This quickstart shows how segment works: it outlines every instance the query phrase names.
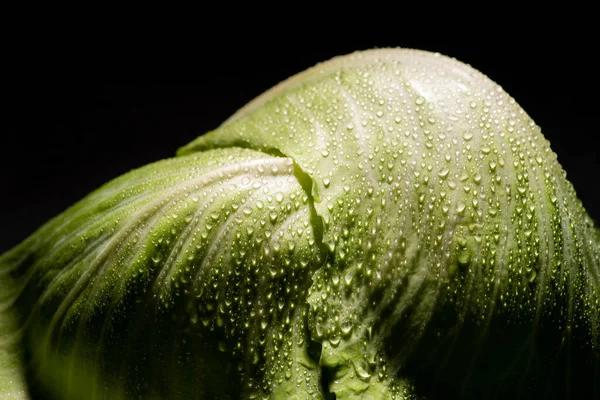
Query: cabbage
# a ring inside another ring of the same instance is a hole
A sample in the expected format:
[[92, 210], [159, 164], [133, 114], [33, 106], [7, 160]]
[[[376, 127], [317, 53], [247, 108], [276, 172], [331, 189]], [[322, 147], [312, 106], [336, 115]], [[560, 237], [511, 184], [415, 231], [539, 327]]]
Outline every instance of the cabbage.
[[160, 161], [127, 173], [99, 188], [0, 257], [0, 397], [10, 399], [310, 399], [561, 398], [575, 395], [591, 398], [600, 394], [600, 236], [539, 128], [509, 95], [484, 75], [459, 61], [437, 54], [404, 48], [358, 52], [322, 63], [274, 87], [245, 106], [215, 130], [180, 148], [175, 158]]

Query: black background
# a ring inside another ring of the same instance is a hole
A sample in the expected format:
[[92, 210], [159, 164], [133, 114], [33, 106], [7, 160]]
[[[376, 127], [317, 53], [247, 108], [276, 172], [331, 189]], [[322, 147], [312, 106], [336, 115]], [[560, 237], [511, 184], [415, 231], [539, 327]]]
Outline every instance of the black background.
[[[593, 60], [596, 46], [590, 37], [571, 30], [552, 27], [523, 34], [517, 39], [504, 37], [479, 43], [467, 35], [450, 37], [442, 33], [433, 40], [425, 40], [419, 34], [385, 35], [385, 40], [357, 40], [335, 36], [328, 40], [306, 40], [274, 42], [251, 34], [238, 34], [233, 42], [216, 43], [205, 37], [193, 45], [164, 55], [156, 51], [132, 64], [128, 49], [82, 52], [78, 45], [57, 51], [49, 44], [36, 49], [43, 55], [35, 58], [36, 65], [25, 62], [16, 65], [3, 94], [8, 101], [2, 139], [0, 206], [0, 253], [17, 244], [43, 223], [103, 183], [133, 168], [174, 155], [175, 150], [201, 134], [215, 128], [238, 108], [276, 83], [321, 61], [356, 50], [378, 47], [408, 47], [440, 52], [470, 64], [501, 85], [539, 124], [593, 219], [600, 220], [599, 158], [596, 137], [598, 132], [597, 94], [597, 73]], [[121, 76], [117, 80], [138, 83], [106, 84], [102, 82], [116, 80], [109, 73], [116, 72]], [[181, 82], [176, 84], [150, 84], [155, 81]]]

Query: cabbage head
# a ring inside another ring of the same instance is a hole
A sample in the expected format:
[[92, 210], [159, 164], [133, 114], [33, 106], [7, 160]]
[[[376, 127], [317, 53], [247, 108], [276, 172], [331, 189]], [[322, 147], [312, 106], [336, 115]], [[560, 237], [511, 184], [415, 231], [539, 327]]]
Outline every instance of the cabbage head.
[[177, 156], [136, 169], [102, 186], [49, 222], [0, 258], [0, 398], [20, 400], [239, 399], [461, 399], [600, 398], [600, 236], [538, 126], [503, 89], [475, 69], [446, 56], [409, 49], [379, 49], [334, 58], [293, 77], [259, 96], [217, 128], [179, 149]]

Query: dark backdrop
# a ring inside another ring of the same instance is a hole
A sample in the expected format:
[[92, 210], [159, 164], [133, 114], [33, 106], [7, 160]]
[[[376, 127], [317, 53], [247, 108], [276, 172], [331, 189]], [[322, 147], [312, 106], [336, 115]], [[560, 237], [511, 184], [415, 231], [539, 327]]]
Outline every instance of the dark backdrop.
[[[209, 39], [184, 49], [193, 61], [183, 63], [178, 54], [145, 58], [138, 70], [129, 63], [126, 49], [114, 53], [105, 48], [101, 56], [81, 55], [78, 46], [56, 54], [52, 48], [38, 49], [45, 54], [37, 65], [22, 65], [35, 73], [18, 74], [21, 65], [17, 64], [4, 93], [9, 102], [1, 141], [0, 232], [0, 253], [21, 241], [43, 223], [103, 183], [129, 170], [156, 160], [172, 156], [177, 148], [218, 125], [236, 110], [254, 97], [285, 78], [333, 56], [367, 48], [395, 46], [419, 48], [449, 55], [474, 66], [505, 88], [542, 128], [584, 204], [595, 219], [600, 220], [600, 165], [596, 140], [598, 129], [597, 101], [587, 93], [597, 93], [597, 75], [592, 59], [595, 47], [590, 38], [584, 39], [562, 31], [552, 37], [538, 31], [515, 40], [506, 38], [479, 44], [467, 36], [449, 39], [443, 33], [435, 40], [418, 39], [419, 35], [402, 35], [402, 40], [386, 34], [386, 41], [338, 40], [311, 42], [277, 43], [238, 34], [234, 44], [208, 46]], [[135, 76], [120, 80], [137, 83], [107, 84], [101, 82], [114, 80], [104, 72], [122, 69]], [[181, 82], [176, 84], [152, 84], [153, 81]], [[160, 72], [147, 77], [147, 69]]]

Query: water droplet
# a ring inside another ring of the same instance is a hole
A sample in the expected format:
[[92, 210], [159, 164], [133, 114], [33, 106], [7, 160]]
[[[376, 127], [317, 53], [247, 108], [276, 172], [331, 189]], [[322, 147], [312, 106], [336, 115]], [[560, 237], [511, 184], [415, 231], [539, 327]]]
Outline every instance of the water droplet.
[[334, 275], [332, 278], [332, 283], [334, 286], [338, 286], [340, 280], [338, 275]]
[[347, 336], [351, 333], [353, 326], [352, 322], [348, 321], [343, 321], [340, 327], [341, 331], [344, 336]]
[[532, 283], [535, 279], [537, 275], [537, 274], [536, 270], [532, 269], [529, 273], [529, 282]]
[[351, 284], [353, 279], [353, 275], [351, 271], [348, 271], [345, 275], [344, 277], [344, 281], [347, 286], [350, 286]]
[[357, 376], [362, 380], [368, 380], [371, 376], [371, 374], [361, 365], [357, 362], [355, 363], [354, 364], [354, 369]]
[[331, 253], [333, 253], [335, 250], [335, 246], [336, 248], [335, 242], [327, 242], [326, 245]]
[[471, 256], [470, 251], [466, 250], [464, 250], [460, 252], [458, 259], [459, 264], [460, 264], [464, 266], [469, 265]]
[[275, 199], [277, 203], [281, 203], [283, 201], [284, 197], [283, 193], [279, 192], [277, 192], [275, 196]]

